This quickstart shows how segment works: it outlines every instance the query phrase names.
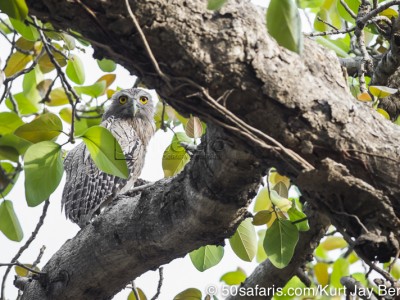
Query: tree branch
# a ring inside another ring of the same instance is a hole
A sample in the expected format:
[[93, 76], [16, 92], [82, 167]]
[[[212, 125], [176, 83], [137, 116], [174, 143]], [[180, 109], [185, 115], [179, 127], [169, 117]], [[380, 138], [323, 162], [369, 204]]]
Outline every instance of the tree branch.
[[[92, 13], [91, 19], [85, 16], [79, 3], [72, 1], [28, 0], [29, 10], [43, 20], [50, 20], [56, 28], [70, 28], [78, 31], [94, 45], [96, 58], [110, 57], [141, 77], [145, 85], [156, 89], [158, 94], [181, 113], [200, 115], [207, 121], [206, 150], [196, 154], [182, 175], [159, 182], [142, 192], [140, 197], [122, 199], [62, 247], [42, 270], [50, 275], [43, 288], [38, 282], [32, 283], [24, 293], [24, 299], [105, 299], [125, 286], [127, 282], [145, 272], [203, 245], [215, 243], [219, 244], [232, 233], [243, 216], [263, 171], [272, 166], [290, 177], [300, 188], [305, 198], [314, 208], [327, 214], [335, 226], [359, 242], [355, 250], [383, 259], [397, 252], [389, 237], [394, 233], [399, 238], [400, 192], [398, 163], [400, 139], [397, 127], [354, 99], [349, 93], [336, 57], [309, 40], [305, 41], [304, 57], [278, 46], [265, 30], [264, 15], [250, 4], [239, 1], [230, 1], [218, 12], [206, 10], [207, 1], [161, 1], [153, 2], [142, 0], [130, 1], [133, 15], [140, 16], [139, 24], [163, 73], [167, 75], [175, 88], [171, 90], [155, 71], [142, 40], [125, 9], [125, 1], [91, 1], [86, 4]], [[239, 122], [233, 122], [233, 116], [272, 139], [264, 145], [244, 135]], [[226, 115], [210, 103], [210, 98], [215, 99], [231, 90], [225, 101]], [[355, 215], [371, 234], [366, 236], [354, 217], [345, 216], [339, 212]], [[276, 141], [296, 157], [276, 150], [272, 141]], [[313, 168], [294, 168], [295, 158]], [[371, 238], [380, 232], [379, 243]]]

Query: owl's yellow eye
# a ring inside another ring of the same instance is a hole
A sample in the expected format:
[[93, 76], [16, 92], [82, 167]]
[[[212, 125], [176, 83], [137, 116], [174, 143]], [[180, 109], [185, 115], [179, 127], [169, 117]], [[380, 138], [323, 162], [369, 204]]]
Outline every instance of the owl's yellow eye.
[[123, 95], [119, 97], [119, 100], [120, 104], [125, 104], [127, 102], [128, 98], [127, 96]]
[[139, 99], [140, 103], [143, 104], [147, 104], [148, 100], [149, 99], [145, 96], [141, 96]]

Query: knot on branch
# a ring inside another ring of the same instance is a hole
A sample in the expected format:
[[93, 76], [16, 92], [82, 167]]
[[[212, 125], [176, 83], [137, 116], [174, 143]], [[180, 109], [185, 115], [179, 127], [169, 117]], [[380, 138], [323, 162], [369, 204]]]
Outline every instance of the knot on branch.
[[[375, 188], [366, 182], [354, 176], [345, 166], [327, 158], [322, 161], [320, 168], [307, 172], [302, 173], [298, 178], [298, 184], [302, 186], [302, 191], [312, 205], [326, 213], [332, 222], [350, 244], [354, 246], [355, 250], [362, 256], [373, 261], [377, 260], [383, 262], [388, 261], [391, 256], [395, 256], [398, 250], [398, 239], [400, 231], [400, 221], [397, 217], [394, 211], [393, 206], [388, 197], [381, 191]], [[396, 242], [392, 241], [394, 236], [396, 236]], [[393, 227], [397, 232], [392, 233]]]

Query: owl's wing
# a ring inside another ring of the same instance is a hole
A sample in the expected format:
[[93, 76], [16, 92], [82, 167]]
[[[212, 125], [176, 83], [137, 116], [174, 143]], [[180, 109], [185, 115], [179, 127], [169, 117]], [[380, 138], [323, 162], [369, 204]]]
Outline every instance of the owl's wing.
[[64, 161], [64, 165], [66, 173], [66, 182], [62, 197], [62, 205], [65, 209], [66, 216], [81, 227], [85, 226], [93, 217], [103, 203], [113, 198], [122, 190], [126, 191], [137, 178], [142, 168], [142, 163], [138, 165], [137, 161], [143, 161], [143, 159], [139, 159], [140, 153], [144, 152], [142, 143], [134, 134], [129, 137], [125, 136], [123, 142], [119, 141], [126, 157], [130, 176], [127, 180], [116, 176], [110, 175], [99, 170], [93, 161], [85, 144], [83, 142], [69, 152]]

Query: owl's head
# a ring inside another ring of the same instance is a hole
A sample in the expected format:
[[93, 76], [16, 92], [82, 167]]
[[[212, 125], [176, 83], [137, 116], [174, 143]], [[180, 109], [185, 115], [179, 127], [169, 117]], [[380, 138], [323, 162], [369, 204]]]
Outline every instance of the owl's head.
[[139, 118], [148, 119], [149, 121], [153, 120], [154, 112], [154, 107], [151, 95], [144, 90], [135, 88], [121, 90], [113, 94], [111, 100], [111, 104], [103, 116], [103, 120], [107, 119], [108, 117], [113, 116], [116, 118], [128, 119], [131, 118]]

